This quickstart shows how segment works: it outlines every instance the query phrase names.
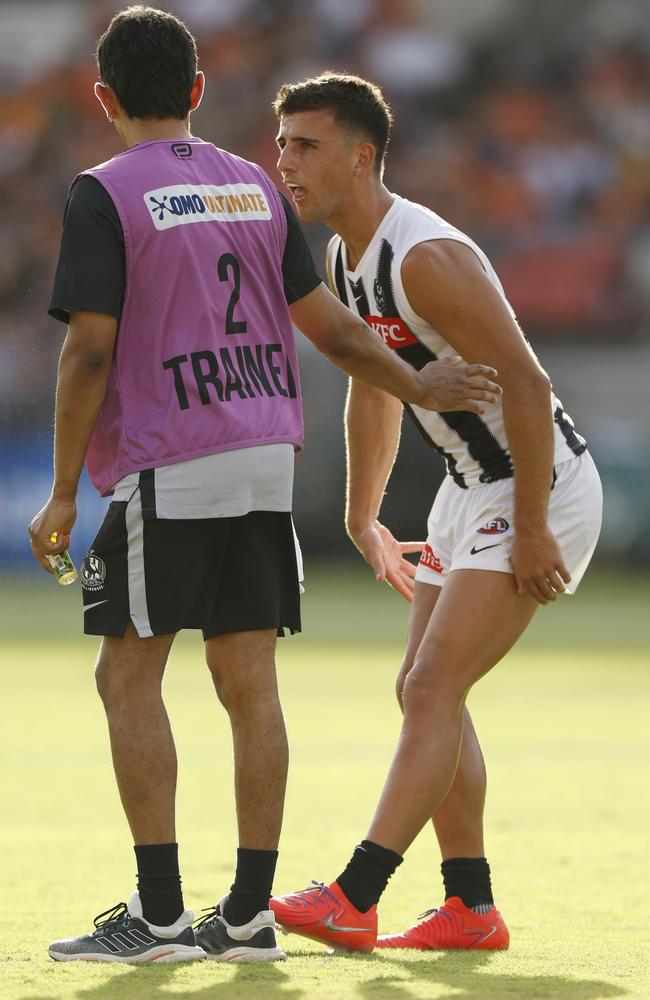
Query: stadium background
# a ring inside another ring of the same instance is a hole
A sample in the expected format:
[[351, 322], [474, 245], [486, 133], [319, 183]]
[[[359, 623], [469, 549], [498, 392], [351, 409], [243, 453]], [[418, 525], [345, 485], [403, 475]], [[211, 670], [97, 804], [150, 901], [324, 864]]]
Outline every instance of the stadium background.
[[[650, 562], [650, 394], [647, 389], [650, 354], [650, 24], [644, 0], [431, 0], [179, 0], [173, 7], [196, 34], [208, 92], [192, 123], [195, 133], [263, 164], [275, 179], [274, 117], [269, 105], [279, 84], [331, 67], [359, 73], [381, 83], [397, 117], [386, 178], [389, 187], [434, 209], [469, 233], [491, 257], [528, 335], [598, 461], [605, 484], [605, 523], [597, 561], [641, 564]], [[51, 420], [56, 363], [65, 328], [45, 315], [68, 185], [79, 170], [110, 157], [122, 147], [92, 95], [94, 41], [116, 8], [112, 2], [0, 2], [0, 361], [1, 565], [32, 569], [24, 530], [27, 517], [46, 497], [50, 480]], [[344, 468], [341, 413], [346, 381], [299, 336], [306, 422], [306, 449], [297, 462], [296, 522], [308, 559], [352, 554], [342, 528]], [[420, 533], [442, 468], [406, 420], [402, 452], [384, 509], [385, 519], [397, 533]], [[72, 553], [78, 560], [101, 516], [103, 504], [85, 484]], [[328, 232], [314, 224], [306, 231], [321, 273]]]
[[[87, 928], [91, 916], [128, 892], [134, 876], [130, 842], [111, 772], [103, 713], [91, 675], [97, 640], [80, 635], [79, 588], [59, 588], [31, 560], [24, 526], [50, 490], [53, 385], [64, 328], [46, 315], [67, 187], [77, 171], [119, 152], [119, 141], [92, 97], [94, 41], [119, 4], [0, 0], [0, 688], [3, 711], [0, 752], [3, 822], [0, 826], [0, 995], [8, 1000], [161, 1000], [165, 997], [291, 1000], [605, 1000], [650, 998], [647, 939], [648, 728], [650, 623], [650, 392], [650, 21], [647, 0], [180, 0], [171, 5], [197, 35], [208, 93], [192, 124], [196, 133], [263, 163], [274, 177], [273, 97], [279, 84], [331, 67], [365, 74], [382, 84], [398, 117], [386, 175], [389, 187], [429, 205], [469, 232], [491, 256], [536, 350], [599, 462], [605, 489], [605, 525], [595, 564], [576, 597], [542, 611], [505, 663], [471, 693], [471, 708], [489, 759], [488, 849], [499, 900], [514, 935], [508, 954], [376, 954], [329, 962], [322, 948], [294, 937], [282, 940], [291, 961], [269, 968], [55, 966], [46, 955], [49, 940]], [[297, 461], [296, 519], [306, 557], [305, 634], [279, 644], [280, 683], [293, 753], [276, 890], [288, 891], [336, 873], [366, 825], [391, 756], [400, 721], [391, 688], [402, 650], [407, 605], [386, 587], [379, 589], [343, 534], [343, 377], [299, 336], [308, 445]], [[186, 898], [198, 910], [229, 884], [235, 835], [229, 731], [212, 693], [195, 635], [186, 632], [176, 642], [165, 690], [181, 757], [178, 816]], [[442, 469], [407, 422], [383, 517], [399, 535], [419, 534]], [[437, 862], [430, 831], [422, 831], [381, 903], [381, 929], [393, 932], [439, 901]], [[102, 515], [103, 504], [85, 483], [72, 548], [77, 563]], [[312, 225], [307, 232], [320, 271], [328, 232]]]

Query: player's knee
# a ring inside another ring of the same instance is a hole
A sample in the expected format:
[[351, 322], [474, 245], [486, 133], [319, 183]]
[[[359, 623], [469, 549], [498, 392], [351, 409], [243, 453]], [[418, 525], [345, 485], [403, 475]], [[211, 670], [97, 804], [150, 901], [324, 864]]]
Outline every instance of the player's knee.
[[418, 670], [413, 668], [404, 679], [401, 698], [401, 705], [404, 716], [408, 720], [424, 715], [428, 716], [433, 710], [435, 703], [436, 689], [435, 678], [430, 671]]
[[210, 667], [213, 683], [219, 700], [225, 709], [229, 711], [237, 705], [241, 701], [244, 696], [243, 685], [239, 684], [236, 677], [235, 678]]
[[457, 683], [453, 672], [449, 672], [438, 668], [436, 664], [429, 659], [422, 661], [417, 660], [405, 678], [402, 696], [402, 709], [406, 720], [430, 719], [442, 713], [461, 711], [465, 701], [465, 693]]
[[412, 659], [410, 657], [404, 660], [401, 667], [395, 683], [395, 690], [396, 696], [400, 709], [403, 711], [404, 686], [408, 675], [413, 665]]
[[213, 662], [208, 657], [207, 665], [210, 672], [214, 687], [221, 704], [227, 709], [230, 703], [240, 696], [238, 689], [241, 685], [238, 682], [238, 675], [226, 669], [221, 665]]
[[144, 664], [136, 665], [103, 652], [98, 659], [95, 669], [95, 680], [98, 693], [106, 709], [117, 710], [153, 695], [159, 695], [161, 690], [161, 678], [153, 671], [145, 669]]
[[252, 678], [251, 671], [244, 669], [216, 669], [209, 665], [217, 696], [229, 715], [249, 715], [257, 711], [266, 710], [270, 702], [277, 700], [277, 689], [276, 685], [263, 677]]
[[106, 708], [110, 707], [117, 699], [119, 688], [108, 657], [104, 656], [100, 656], [95, 667], [95, 681], [98, 693]]

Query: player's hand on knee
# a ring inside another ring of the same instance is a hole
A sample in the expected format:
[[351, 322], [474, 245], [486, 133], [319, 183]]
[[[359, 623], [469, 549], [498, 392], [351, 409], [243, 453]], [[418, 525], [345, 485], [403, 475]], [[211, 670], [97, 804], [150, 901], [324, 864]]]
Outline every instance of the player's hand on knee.
[[420, 553], [424, 547], [425, 542], [399, 542], [386, 527], [376, 520], [374, 520], [354, 531], [349, 530], [351, 539], [372, 568], [378, 582], [386, 582], [403, 596], [410, 604], [413, 600], [416, 566], [404, 557], [410, 553]]
[[[76, 504], [74, 500], [63, 500], [51, 497], [46, 504], [32, 519], [27, 528], [30, 539], [33, 555], [37, 561], [48, 573], [52, 574], [53, 570], [46, 556], [62, 552], [70, 546], [70, 533], [76, 519]], [[56, 541], [52, 541], [52, 535], [56, 535]]]
[[513, 543], [512, 556], [512, 566], [518, 595], [528, 594], [543, 605], [555, 600], [558, 594], [566, 591], [565, 585], [570, 582], [571, 576], [563, 559], [561, 551], [556, 539], [550, 530], [531, 533], [517, 532]]
[[423, 407], [439, 412], [462, 410], [481, 414], [485, 411], [485, 404], [495, 403], [502, 392], [500, 385], [494, 380], [498, 374], [495, 369], [481, 364], [467, 364], [459, 355], [431, 362], [419, 372], [425, 383], [424, 392], [424, 400], [420, 403]]

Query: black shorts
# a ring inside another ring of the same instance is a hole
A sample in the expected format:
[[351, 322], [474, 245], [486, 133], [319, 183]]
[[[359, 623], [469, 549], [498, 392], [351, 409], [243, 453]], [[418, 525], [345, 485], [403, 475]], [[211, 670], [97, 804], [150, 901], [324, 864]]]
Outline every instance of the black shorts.
[[102, 525], [85, 558], [81, 573], [84, 609], [84, 633], [122, 637], [130, 620], [141, 637], [172, 633], [184, 628], [202, 629], [204, 639], [228, 633], [276, 628], [281, 635], [285, 626], [293, 633], [301, 630], [297, 544], [290, 513], [257, 511], [238, 517], [185, 520], [143, 518], [138, 492], [129, 502], [112, 502]]

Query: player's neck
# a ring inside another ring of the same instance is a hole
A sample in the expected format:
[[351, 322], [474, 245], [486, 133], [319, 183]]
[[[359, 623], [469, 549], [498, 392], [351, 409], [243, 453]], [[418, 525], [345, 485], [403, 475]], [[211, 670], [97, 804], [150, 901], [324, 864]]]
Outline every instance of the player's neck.
[[115, 122], [118, 131], [122, 140], [127, 148], [146, 142], [165, 140], [185, 140], [191, 137], [189, 126], [189, 120], [169, 119], [150, 120], [133, 118], [134, 119], [125, 118]]
[[346, 247], [348, 266], [352, 270], [356, 267], [372, 239], [379, 225], [393, 203], [395, 196], [379, 181], [361, 191], [356, 193], [339, 217], [328, 220], [328, 224], [340, 235]]

